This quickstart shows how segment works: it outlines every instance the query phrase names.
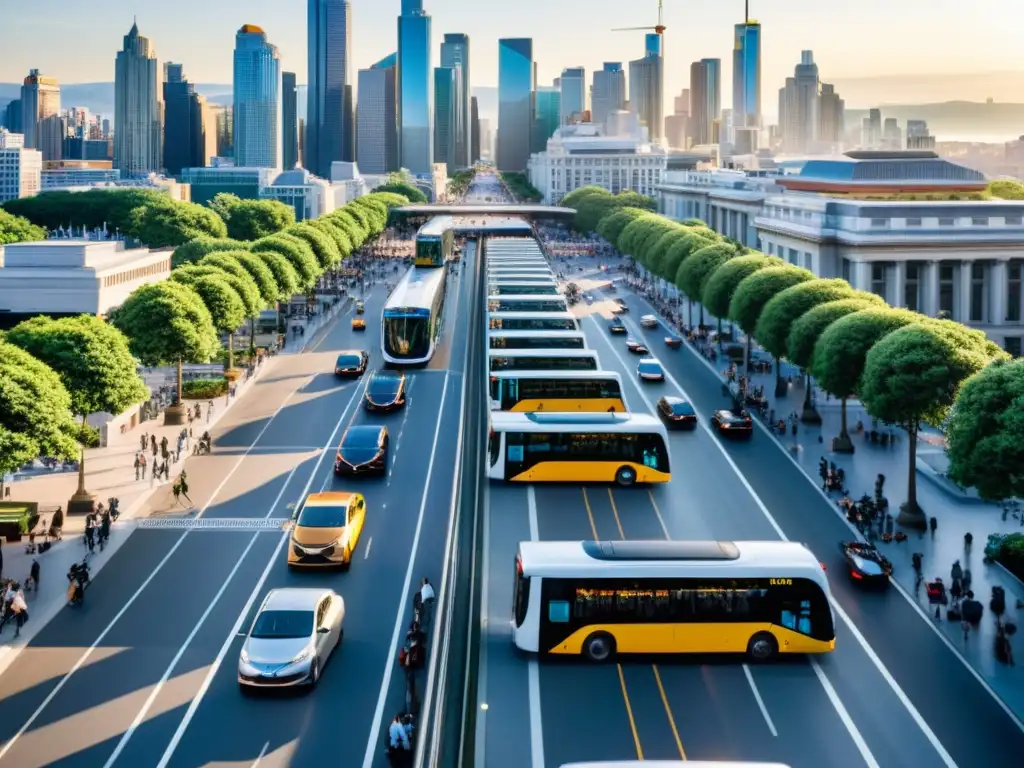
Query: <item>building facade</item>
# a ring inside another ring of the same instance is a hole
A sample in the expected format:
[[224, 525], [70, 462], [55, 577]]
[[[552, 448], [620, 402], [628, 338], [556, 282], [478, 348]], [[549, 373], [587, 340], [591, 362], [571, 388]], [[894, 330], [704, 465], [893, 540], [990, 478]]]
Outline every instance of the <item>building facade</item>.
[[0, 129], [0, 204], [9, 200], [33, 196], [41, 190], [42, 154], [39, 150], [25, 148], [25, 136]]
[[[304, 161], [307, 168], [322, 178], [329, 177], [331, 163], [335, 161], [353, 162], [355, 158], [355, 124], [352, 85], [351, 44], [352, 32], [351, 5], [349, 0], [308, 0], [307, 10], [308, 40], [307, 50], [308, 62], [306, 137], [304, 145]], [[294, 164], [285, 164], [286, 169], [294, 168]]]
[[690, 141], [693, 146], [717, 143], [714, 127], [715, 121], [719, 120], [721, 109], [721, 61], [717, 59], [704, 59], [691, 64], [690, 77], [691, 110], [690, 117]]
[[184, 167], [205, 167], [217, 153], [216, 126], [205, 98], [195, 91], [194, 85], [188, 82], [181, 65], [168, 62], [164, 67], [163, 95], [165, 108], [163, 149], [164, 153], [164, 169], [168, 175], [179, 176]]
[[269, 185], [262, 186], [259, 191], [260, 199], [276, 200], [294, 208], [297, 222], [317, 218], [335, 210], [334, 191], [330, 182], [312, 175], [309, 171], [299, 168], [293, 168], [277, 175]]
[[399, 142], [400, 165], [418, 177], [429, 178], [433, 171], [433, 73], [431, 65], [431, 18], [424, 9], [422, 0], [402, 0], [401, 13], [398, 19], [398, 48], [397, 71]]
[[2, 126], [12, 133], [22, 134], [22, 102], [20, 98], [13, 100], [6, 105], [4, 112], [4, 117]]
[[448, 173], [453, 174], [457, 164], [458, 143], [461, 73], [459, 67], [435, 67], [434, 72], [434, 146], [433, 151], [435, 164], [444, 163]]
[[468, 35], [457, 33], [447, 33], [441, 43], [440, 66], [458, 70], [458, 102], [456, 106], [456, 146], [454, 164], [449, 161], [449, 167], [468, 167], [474, 161], [471, 155], [471, 134], [472, 128], [470, 62], [470, 41]]
[[276, 46], [269, 43], [265, 32], [261, 27], [246, 24], [237, 32], [234, 56], [233, 149], [236, 166], [242, 167], [279, 169], [282, 161], [282, 78], [279, 52]]
[[357, 165], [364, 174], [383, 174], [399, 170], [398, 145], [396, 59], [398, 55], [392, 54], [369, 68], [360, 70], [358, 76], [357, 145]]
[[506, 38], [498, 40], [498, 95], [499, 101], [498, 116], [496, 164], [498, 169], [504, 171], [525, 171], [530, 157], [531, 137], [535, 115], [536, 70], [533, 59], [533, 40], [528, 38]]
[[567, 125], [573, 122], [579, 122], [587, 109], [586, 92], [586, 70], [582, 67], [564, 68], [559, 79], [560, 101], [560, 125]]
[[602, 127], [610, 113], [625, 109], [626, 101], [626, 78], [621, 62], [604, 62], [602, 70], [595, 70], [593, 74], [590, 98], [591, 102], [591, 122]]
[[299, 148], [297, 90], [297, 81], [296, 74], [291, 72], [282, 72], [282, 167], [287, 170], [295, 168], [300, 162]]
[[[761, 92], [761, 27], [758, 22], [745, 19], [744, 23], [735, 25], [734, 35], [732, 114], [734, 128], [760, 128], [762, 121]], [[735, 140], [730, 136], [730, 142]]]
[[[33, 69], [25, 79], [21, 88], [21, 131], [25, 137], [25, 144], [27, 149], [39, 149], [43, 154], [44, 161], [61, 159], [61, 137], [59, 127], [59, 116], [61, 109], [61, 92], [57, 79], [41, 75], [38, 69]], [[58, 130], [53, 130], [55, 122]]]
[[214, 166], [208, 167], [183, 169], [181, 177], [182, 182], [190, 185], [192, 203], [206, 204], [218, 194], [223, 193], [233, 194], [242, 199], [260, 199], [260, 189], [270, 185], [277, 176], [276, 169], [254, 167]]
[[535, 118], [531, 141], [531, 153], [546, 151], [547, 141], [556, 133], [561, 124], [561, 94], [560, 87], [550, 86], [537, 86], [535, 93]]
[[64, 160], [44, 163], [41, 179], [42, 190], [48, 190], [115, 185], [121, 181], [120, 171], [111, 167], [111, 163], [107, 161]]
[[471, 146], [470, 153], [470, 164], [478, 163], [481, 158], [481, 119], [479, 115], [479, 108], [476, 96], [470, 98], [470, 121], [471, 129], [470, 142]]
[[162, 130], [164, 108], [161, 72], [154, 47], [149, 39], [140, 35], [137, 25], [133, 24], [132, 28], [124, 38], [122, 50], [117, 53], [115, 65], [115, 106], [114, 167], [120, 170], [123, 178], [137, 177], [160, 171], [163, 165]]
[[647, 42], [646, 54], [643, 58], [629, 62], [629, 100], [630, 110], [638, 116], [641, 124], [646, 127], [651, 140], [659, 139], [663, 136], [664, 108], [664, 61], [661, 51], [661, 35], [650, 34], [646, 36]]

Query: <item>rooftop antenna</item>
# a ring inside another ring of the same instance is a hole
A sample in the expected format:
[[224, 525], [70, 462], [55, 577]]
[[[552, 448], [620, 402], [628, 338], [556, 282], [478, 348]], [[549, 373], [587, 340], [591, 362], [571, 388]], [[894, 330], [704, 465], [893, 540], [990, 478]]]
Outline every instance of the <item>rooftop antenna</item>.
[[616, 28], [611, 31], [653, 31], [660, 36], [667, 30], [663, 22], [663, 0], [658, 0], [658, 23], [654, 27], [649, 26], [625, 28]]

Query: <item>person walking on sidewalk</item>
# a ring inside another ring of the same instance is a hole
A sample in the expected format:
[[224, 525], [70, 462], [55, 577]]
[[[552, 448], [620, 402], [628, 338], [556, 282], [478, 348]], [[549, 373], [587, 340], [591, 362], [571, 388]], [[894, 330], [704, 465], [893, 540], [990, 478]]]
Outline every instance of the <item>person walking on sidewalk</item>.
[[21, 629], [28, 618], [27, 603], [26, 605], [24, 594], [22, 590], [18, 588], [13, 597], [9, 605], [11, 611], [13, 611], [15, 622], [15, 637], [19, 637]]
[[148, 443], [148, 433], [143, 433], [140, 438], [140, 450], [145, 453]]
[[187, 473], [183, 470], [175, 482], [172, 489], [176, 502], [180, 503], [179, 496], [183, 496], [188, 501], [189, 505], [193, 504], [188, 495]]
[[162, 438], [160, 442], [161, 452], [162, 456], [166, 458], [169, 452], [168, 449], [169, 441], [165, 434]]
[[213, 400], [212, 399], [208, 401], [207, 410], [206, 422], [208, 425], [212, 418], [214, 406]]
[[138, 459], [141, 479], [145, 480], [146, 477], [147, 461], [145, 453], [143, 452], [138, 455]]
[[134, 463], [135, 475], [135, 479], [137, 482], [140, 478], [140, 471], [143, 467], [142, 463], [140, 460], [140, 454], [136, 454]]
[[151, 443], [151, 450], [154, 464], [155, 466], [158, 454], [158, 447], [156, 441], [155, 436], [154, 436]]
[[177, 462], [179, 461], [184, 446], [185, 440], [185, 433], [183, 429], [183, 432], [178, 436], [176, 446], [175, 456], [174, 461]]
[[157, 439], [155, 434], [150, 436], [151, 446], [152, 452], [155, 456], [157, 452]]

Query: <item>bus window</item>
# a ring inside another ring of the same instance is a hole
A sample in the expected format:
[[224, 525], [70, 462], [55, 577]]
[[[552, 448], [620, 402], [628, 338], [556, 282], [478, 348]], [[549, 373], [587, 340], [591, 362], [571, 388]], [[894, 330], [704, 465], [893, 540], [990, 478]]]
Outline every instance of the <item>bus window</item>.
[[500, 453], [501, 436], [492, 429], [489, 431], [488, 446], [490, 461], [490, 465], [494, 466], [498, 460]]
[[780, 625], [805, 635], [810, 635], [812, 630], [811, 613], [811, 604], [809, 600], [798, 601], [794, 600], [783, 600]]
[[514, 598], [514, 610], [516, 626], [521, 627], [526, 618], [529, 603], [530, 591], [530, 579], [523, 575], [521, 562], [517, 556], [516, 565], [516, 576]]
[[568, 601], [550, 601], [548, 604], [548, 621], [554, 623], [568, 623], [570, 620], [570, 605]]

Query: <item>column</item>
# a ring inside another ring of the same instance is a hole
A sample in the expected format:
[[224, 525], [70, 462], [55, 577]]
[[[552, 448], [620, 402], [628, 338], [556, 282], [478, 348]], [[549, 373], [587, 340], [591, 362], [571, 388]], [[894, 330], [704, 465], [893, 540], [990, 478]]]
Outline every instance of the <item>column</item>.
[[940, 285], [940, 261], [929, 261], [923, 265], [920, 280], [920, 291], [921, 311], [928, 316], [935, 317], [940, 309], [939, 303]]
[[857, 291], [871, 292], [871, 263], [864, 261], [856, 260], [852, 262], [851, 277], [853, 286]]
[[896, 261], [890, 268], [886, 286], [887, 300], [891, 307], [905, 307], [906, 261]]
[[971, 295], [972, 261], [961, 261], [959, 269], [959, 276], [958, 285], [959, 289], [956, 303], [957, 307], [957, 313], [956, 320], [963, 324], [969, 323], [970, 319]]
[[994, 325], [1001, 325], [1006, 322], [1007, 310], [1008, 278], [1008, 259], [1000, 258], [990, 264], [987, 271], [989, 294], [989, 322]]

